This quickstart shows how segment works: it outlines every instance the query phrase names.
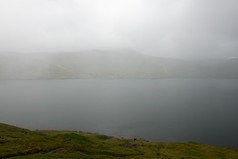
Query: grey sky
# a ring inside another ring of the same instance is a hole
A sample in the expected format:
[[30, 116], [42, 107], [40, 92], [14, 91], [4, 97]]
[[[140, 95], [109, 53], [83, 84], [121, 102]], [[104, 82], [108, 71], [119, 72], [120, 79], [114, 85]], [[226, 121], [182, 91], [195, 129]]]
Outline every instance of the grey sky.
[[89, 49], [117, 49], [128, 48], [137, 50], [145, 54], [156, 55], [166, 57], [191, 58], [230, 57], [238, 56], [238, 0], [0, 0], [0, 51], [42, 52], [59, 51], [75, 51]]

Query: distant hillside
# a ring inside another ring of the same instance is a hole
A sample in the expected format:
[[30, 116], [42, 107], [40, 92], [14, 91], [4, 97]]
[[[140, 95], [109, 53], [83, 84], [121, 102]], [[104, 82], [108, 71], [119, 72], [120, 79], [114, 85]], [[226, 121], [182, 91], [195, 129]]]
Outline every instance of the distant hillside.
[[0, 79], [51, 79], [74, 78], [238, 78], [238, 59], [231, 59], [203, 61], [196, 61], [176, 59], [166, 58], [144, 55], [132, 50], [116, 51], [106, 51], [96, 50], [94, 51], [86, 51], [71, 53], [47, 53], [35, 54], [13, 53], [0, 53]]
[[163, 159], [238, 159], [238, 151], [234, 149], [218, 147], [191, 142], [185, 143], [154, 143], [139, 139], [121, 139], [109, 136], [98, 134], [87, 133], [75, 131], [66, 131], [42, 130], [32, 131], [5, 124], [0, 123], [0, 158], [3, 159], [7, 158], [16, 159], [43, 159], [56, 158], [67, 159], [71, 158], [94, 159], [102, 159], [106, 158], [115, 159], [123, 158], [130, 159], [150, 159], [154, 158]]

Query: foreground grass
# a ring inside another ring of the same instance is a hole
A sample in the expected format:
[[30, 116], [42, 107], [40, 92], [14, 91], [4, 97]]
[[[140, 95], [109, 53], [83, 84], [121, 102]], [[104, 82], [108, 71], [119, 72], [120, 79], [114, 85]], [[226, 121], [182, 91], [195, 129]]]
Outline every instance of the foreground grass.
[[32, 131], [0, 123], [0, 158], [23, 159], [49, 159], [53, 158], [70, 159], [101, 159], [106, 158], [110, 159], [119, 158], [123, 158], [140, 159], [147, 158], [151, 159], [155, 158], [162, 159], [238, 159], [238, 151], [230, 148], [224, 148], [190, 142], [186, 143], [153, 143], [142, 140], [120, 139], [103, 135], [71, 131], [52, 131], [48, 130], [40, 131]]

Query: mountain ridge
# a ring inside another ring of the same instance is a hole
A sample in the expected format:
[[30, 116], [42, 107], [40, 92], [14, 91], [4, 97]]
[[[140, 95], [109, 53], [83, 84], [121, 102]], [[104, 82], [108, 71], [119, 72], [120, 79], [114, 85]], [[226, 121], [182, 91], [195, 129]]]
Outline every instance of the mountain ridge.
[[238, 59], [206, 60], [191, 60], [168, 58], [147, 55], [141, 54], [135, 51], [114, 51], [92, 50], [94, 51], [70, 52], [47, 53], [37, 54], [25, 54], [11, 53], [0, 54], [0, 79], [57, 79], [74, 78], [78, 79], [85, 78], [163, 78], [238, 78]]

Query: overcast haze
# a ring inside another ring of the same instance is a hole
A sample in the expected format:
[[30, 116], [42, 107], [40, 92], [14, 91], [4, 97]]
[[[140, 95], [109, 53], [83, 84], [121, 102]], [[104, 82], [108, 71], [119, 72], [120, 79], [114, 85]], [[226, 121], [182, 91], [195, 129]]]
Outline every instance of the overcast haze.
[[19, 52], [41, 52], [72, 51], [99, 49], [115, 50], [127, 48], [136, 50], [144, 54], [157, 55], [157, 56], [179, 58], [233, 58], [238, 56], [238, 0], [0, 0], [0, 52], [12, 51]]

